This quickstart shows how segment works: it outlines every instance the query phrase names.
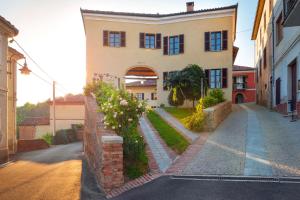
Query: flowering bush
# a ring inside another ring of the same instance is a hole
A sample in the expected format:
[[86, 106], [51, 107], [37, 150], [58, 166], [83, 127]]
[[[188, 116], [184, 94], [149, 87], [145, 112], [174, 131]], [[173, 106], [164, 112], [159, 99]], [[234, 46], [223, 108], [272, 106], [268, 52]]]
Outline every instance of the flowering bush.
[[105, 126], [105, 128], [114, 130], [117, 134], [122, 135], [129, 131], [129, 127], [137, 127], [138, 122], [139, 118], [145, 111], [146, 105], [144, 101], [140, 101], [135, 97], [134, 97], [124, 90], [115, 89], [112, 85], [100, 81], [96, 83], [96, 87], [87, 87], [90, 88], [95, 88], [93, 93], [95, 94], [96, 98], [99, 108], [99, 112], [103, 112], [104, 116], [103, 122]]
[[96, 96], [97, 103], [99, 107], [99, 112], [103, 112], [104, 116], [103, 122], [106, 129], [112, 129], [118, 134], [122, 136], [124, 140], [123, 146], [124, 156], [124, 161], [125, 171], [127, 175], [130, 179], [139, 177], [144, 174], [148, 171], [148, 160], [145, 148], [146, 145], [142, 136], [138, 132], [137, 127], [139, 118], [143, 113], [146, 109], [146, 105], [144, 101], [140, 101], [122, 89], [122, 90], [115, 89], [112, 85], [104, 82], [99, 79], [92, 84], [87, 85], [84, 92], [86, 96], [92, 94]]

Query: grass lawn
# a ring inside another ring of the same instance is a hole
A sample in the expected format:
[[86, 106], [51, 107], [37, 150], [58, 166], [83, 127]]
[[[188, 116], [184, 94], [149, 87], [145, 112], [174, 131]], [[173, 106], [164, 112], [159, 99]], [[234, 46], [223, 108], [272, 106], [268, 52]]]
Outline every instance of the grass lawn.
[[166, 111], [176, 118], [180, 121], [183, 122], [182, 120], [187, 117], [189, 116], [193, 113], [194, 109], [192, 108], [183, 108], [169, 107], [165, 107], [164, 110]]
[[179, 154], [183, 153], [189, 145], [189, 143], [185, 138], [166, 122], [154, 111], [150, 111], [147, 115], [147, 116], [149, 120], [157, 131], [161, 137], [169, 147]]

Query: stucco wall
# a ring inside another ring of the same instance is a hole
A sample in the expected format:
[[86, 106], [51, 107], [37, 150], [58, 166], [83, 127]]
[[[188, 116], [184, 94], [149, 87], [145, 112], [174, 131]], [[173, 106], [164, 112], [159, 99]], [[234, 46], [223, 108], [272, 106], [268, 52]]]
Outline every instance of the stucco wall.
[[48, 133], [52, 134], [52, 130], [50, 126], [51, 125], [41, 125], [34, 127], [36, 128], [35, 131], [35, 139], [39, 139], [40, 138], [44, 135]]
[[2, 34], [0, 30], [0, 163], [5, 162], [7, 161], [8, 155], [8, 148], [7, 127], [7, 70], [6, 72], [7, 64], [7, 60], [6, 62], [7, 54], [7, 37], [3, 35]]
[[153, 106], [155, 107], [160, 105], [157, 104], [157, 100], [151, 100], [151, 93], [156, 93], [156, 87], [126, 87], [126, 88], [129, 92], [133, 94], [140, 93], [144, 93], [144, 99], [147, 103], [149, 106]]
[[[84, 124], [85, 111], [84, 104], [80, 105], [58, 105], [60, 104], [56, 105], [56, 112], [55, 110], [56, 116], [56, 130], [67, 129], [71, 128], [71, 125], [74, 124]], [[50, 106], [50, 124], [51, 130], [53, 127], [53, 108], [51, 104]]]
[[[154, 70], [158, 76], [157, 89], [158, 105], [163, 104], [168, 105], [167, 99], [169, 92], [163, 90], [163, 72], [181, 70], [189, 64], [197, 64], [204, 68], [228, 68], [228, 88], [224, 90], [226, 99], [231, 100], [232, 94], [232, 53], [234, 18], [233, 16], [226, 16], [218, 18], [209, 18], [164, 24], [151, 24], [105, 21], [101, 20], [85, 19], [86, 42], [87, 60], [86, 66], [87, 72], [87, 82], [91, 82], [95, 73], [108, 73], [123, 78], [129, 68], [136, 66], [147, 66]], [[139, 48], [139, 32], [154, 33], [161, 33], [162, 37], [175, 35], [184, 34], [185, 38], [184, 49], [184, 54], [169, 56], [163, 55], [163, 49], [156, 49], [152, 50]], [[219, 52], [204, 52], [204, 32], [209, 31], [221, 31], [228, 30], [228, 50]], [[126, 47], [118, 48], [104, 47], [102, 38], [103, 34], [103, 30], [122, 31], [126, 31]]]

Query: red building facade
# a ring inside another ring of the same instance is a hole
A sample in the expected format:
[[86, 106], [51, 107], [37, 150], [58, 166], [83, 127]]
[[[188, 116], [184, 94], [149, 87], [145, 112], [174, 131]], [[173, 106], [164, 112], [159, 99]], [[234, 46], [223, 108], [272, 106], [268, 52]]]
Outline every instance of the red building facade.
[[256, 100], [256, 73], [255, 68], [248, 67], [242, 66], [234, 66], [233, 69], [233, 85], [232, 100], [234, 104], [245, 103], [255, 102]]

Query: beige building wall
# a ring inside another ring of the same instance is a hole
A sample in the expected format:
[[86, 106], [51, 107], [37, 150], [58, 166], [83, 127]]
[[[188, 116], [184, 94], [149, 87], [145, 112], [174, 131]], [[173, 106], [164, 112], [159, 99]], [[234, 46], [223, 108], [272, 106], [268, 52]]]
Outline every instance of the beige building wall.
[[16, 153], [17, 149], [16, 120], [16, 114], [17, 86], [16, 88], [17, 82], [17, 68], [16, 63], [18, 60], [23, 58], [24, 56], [14, 49], [13, 49], [9, 47], [8, 49], [7, 64], [7, 75], [8, 95], [7, 109], [8, 113], [8, 141], [9, 153], [12, 154]]
[[8, 148], [7, 127], [7, 71], [6, 73], [7, 61], [6, 62], [7, 55], [8, 41], [7, 35], [5, 35], [2, 31], [0, 25], [0, 164], [7, 161], [8, 157]]
[[138, 93], [144, 93], [144, 99], [147, 103], [148, 105], [152, 107], [156, 107], [160, 105], [157, 104], [157, 100], [151, 100], [151, 93], [156, 93], [156, 88], [155, 86], [149, 87], [129, 87], [127, 86], [126, 88], [128, 92], [134, 95], [136, 95]]
[[39, 126], [35, 126], [35, 139], [40, 139], [42, 136], [48, 134], [46, 133], [50, 133], [52, 136], [52, 131], [50, 125], [37, 125]]
[[[67, 105], [59, 105], [59, 104], [55, 106], [56, 108], [56, 113], [55, 111], [56, 117], [56, 131], [63, 129], [70, 129], [72, 124], [84, 124], [85, 113], [85, 109], [84, 104], [72, 105], [71, 104]], [[50, 105], [50, 122], [51, 132], [53, 129], [53, 124], [54, 126], [53, 119], [53, 105]]]
[[[227, 100], [232, 100], [232, 77], [233, 55], [233, 44], [235, 36], [235, 11], [233, 9], [220, 12], [209, 12], [201, 14], [197, 17], [183, 17], [176, 20], [165, 21], [163, 20], [157, 22], [137, 19], [133, 17], [125, 19], [121, 17], [113, 17], [94, 14], [94, 15], [83, 14], [86, 37], [86, 68], [87, 82], [91, 82], [95, 73], [101, 74], [106, 73], [122, 78], [124, 83], [124, 77], [128, 69], [138, 66], [146, 66], [154, 70], [158, 76], [157, 85], [157, 89], [158, 105], [163, 104], [168, 105], [168, 98], [169, 91], [163, 91], [163, 72], [178, 70], [185, 68], [189, 64], [197, 64], [204, 69], [224, 68], [228, 68], [228, 77], [227, 88], [223, 90]], [[184, 54], [169, 56], [163, 55], [163, 40], [162, 43], [162, 49], [147, 49], [139, 48], [139, 32], [152, 33], [162, 33], [162, 41], [164, 36], [170, 36], [184, 34]], [[217, 52], [206, 52], [204, 48], [205, 39], [203, 34], [206, 32], [221, 31], [228, 30], [228, 50]], [[103, 47], [103, 30], [122, 31], [126, 31], [126, 47], [119, 48]]]

